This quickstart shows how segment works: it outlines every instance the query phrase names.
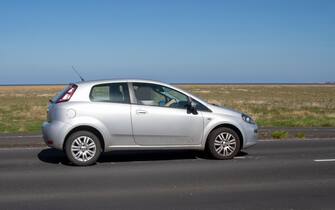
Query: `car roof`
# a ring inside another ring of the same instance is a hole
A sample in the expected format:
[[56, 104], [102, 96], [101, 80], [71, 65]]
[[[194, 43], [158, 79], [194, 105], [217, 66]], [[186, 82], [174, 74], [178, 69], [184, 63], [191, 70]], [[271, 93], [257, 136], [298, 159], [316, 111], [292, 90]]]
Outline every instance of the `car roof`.
[[142, 83], [149, 83], [160, 84], [167, 85], [169, 84], [158, 81], [153, 80], [137, 79], [108, 79], [104, 80], [95, 80], [85, 81], [77, 82], [74, 84], [81, 85], [91, 85], [107, 83], [113, 83], [124, 82], [128, 82], [137, 83], [135, 82]]

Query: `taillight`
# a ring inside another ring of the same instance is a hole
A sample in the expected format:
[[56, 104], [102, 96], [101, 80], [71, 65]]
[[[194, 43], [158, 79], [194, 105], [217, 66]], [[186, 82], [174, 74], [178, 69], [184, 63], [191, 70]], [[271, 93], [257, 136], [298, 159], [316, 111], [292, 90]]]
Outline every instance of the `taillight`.
[[69, 101], [75, 92], [77, 88], [77, 85], [74, 85], [74, 84], [68, 87], [70, 88], [66, 91], [65, 90], [64, 94], [55, 102], [58, 103]]

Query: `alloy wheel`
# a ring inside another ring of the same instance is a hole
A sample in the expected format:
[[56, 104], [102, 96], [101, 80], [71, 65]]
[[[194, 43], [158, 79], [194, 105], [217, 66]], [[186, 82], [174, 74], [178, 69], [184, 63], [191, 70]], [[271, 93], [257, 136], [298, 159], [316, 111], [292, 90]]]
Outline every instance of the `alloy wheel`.
[[215, 151], [220, 155], [226, 157], [230, 156], [231, 155], [235, 152], [237, 145], [235, 137], [231, 134], [227, 132], [223, 132], [219, 134], [218, 134], [215, 139], [214, 144]]
[[80, 136], [73, 141], [71, 145], [71, 152], [73, 157], [77, 160], [83, 162], [85, 162], [91, 159], [95, 156], [97, 148], [95, 143], [92, 138], [91, 138], [87, 136]]

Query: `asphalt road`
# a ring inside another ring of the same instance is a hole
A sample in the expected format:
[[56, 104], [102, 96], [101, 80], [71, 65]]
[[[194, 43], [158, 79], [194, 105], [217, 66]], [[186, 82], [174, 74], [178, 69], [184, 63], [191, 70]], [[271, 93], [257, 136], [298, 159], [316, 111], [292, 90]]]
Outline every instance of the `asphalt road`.
[[[297, 138], [297, 134], [303, 134], [305, 139], [335, 139], [335, 128], [329, 127], [331, 128], [316, 128], [318, 127], [310, 128], [267, 128], [259, 127], [258, 138], [264, 140], [272, 139], [272, 133], [279, 130], [288, 132], [288, 138], [291, 139]], [[40, 147], [45, 145], [41, 134], [0, 134], [0, 148], [26, 147]]]
[[234, 160], [226, 161], [220, 161], [207, 159], [197, 152], [181, 151], [170, 151], [120, 152], [108, 153], [101, 158], [98, 164], [90, 167], [75, 167], [68, 164], [62, 152], [51, 149], [43, 148], [17, 149], [0, 149], [0, 210], [11, 209], [108, 209], [173, 209], [335, 209], [335, 162], [330, 159], [335, 159], [335, 140], [301, 140], [299, 141], [264, 141], [243, 153]]

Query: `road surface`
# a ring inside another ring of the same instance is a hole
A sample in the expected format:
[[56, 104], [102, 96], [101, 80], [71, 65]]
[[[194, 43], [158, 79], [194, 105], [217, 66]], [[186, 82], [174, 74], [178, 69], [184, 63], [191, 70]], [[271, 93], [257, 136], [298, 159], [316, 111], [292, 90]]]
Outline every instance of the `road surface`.
[[11, 209], [108, 209], [195, 209], [335, 209], [335, 140], [299, 140], [297, 141], [263, 141], [254, 147], [247, 150], [234, 160], [222, 161], [207, 159], [197, 152], [181, 151], [171, 151], [119, 152], [109, 153], [102, 156], [98, 164], [90, 167], [76, 167], [69, 165], [62, 152], [46, 148], [24, 148], [0, 149], [0, 210]]

